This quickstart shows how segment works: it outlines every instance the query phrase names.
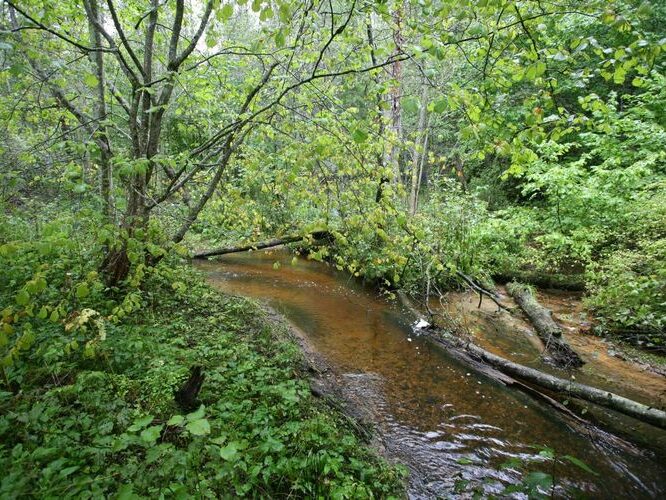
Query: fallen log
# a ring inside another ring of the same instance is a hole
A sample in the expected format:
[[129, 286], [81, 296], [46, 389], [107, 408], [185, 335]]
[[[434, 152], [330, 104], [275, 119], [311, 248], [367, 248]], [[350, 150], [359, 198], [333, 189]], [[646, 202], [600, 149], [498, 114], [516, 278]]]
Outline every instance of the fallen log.
[[575, 367], [576, 368], [585, 364], [578, 354], [570, 347], [562, 337], [562, 328], [553, 320], [551, 311], [539, 304], [532, 292], [527, 286], [517, 283], [510, 283], [506, 285], [507, 291], [513, 298], [527, 316], [533, 325], [538, 335], [541, 339], [548, 354], [554, 365], [563, 368]]
[[553, 274], [522, 272], [516, 271], [509, 273], [501, 273], [493, 274], [492, 277], [495, 282], [501, 284], [506, 284], [515, 281], [526, 283], [541, 288], [547, 288], [571, 291], [585, 291], [586, 288], [583, 274]]
[[[513, 377], [531, 384], [554, 392], [561, 393], [608, 408], [641, 421], [666, 429], [666, 411], [651, 407], [605, 390], [600, 389], [575, 382], [571, 380], [562, 379], [526, 366], [505, 359], [471, 343], [434, 327], [428, 334], [431, 339], [444, 348], [454, 353], [458, 359], [466, 360], [464, 356], [458, 355], [461, 350], [474, 360], [473, 366], [482, 363], [487, 365], [485, 373], [489, 367], [509, 377]], [[404, 306], [417, 321], [424, 318], [402, 291], [398, 292], [398, 296]], [[501, 381], [507, 381], [497, 377]]]
[[200, 259], [209, 257], [242, 252], [253, 250], [265, 249], [305, 240], [310, 237], [316, 240], [321, 240], [330, 237], [329, 231], [318, 231], [303, 235], [298, 235], [282, 237], [250, 244], [239, 246], [226, 247], [218, 249], [194, 253], [193, 258]]

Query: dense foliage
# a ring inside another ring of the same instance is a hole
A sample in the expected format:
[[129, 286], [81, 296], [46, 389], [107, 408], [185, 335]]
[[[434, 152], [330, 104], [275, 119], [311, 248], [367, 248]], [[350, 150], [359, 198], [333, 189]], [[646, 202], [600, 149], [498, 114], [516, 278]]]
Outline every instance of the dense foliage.
[[[117, 494], [123, 498], [146, 497], [235, 496], [251, 493], [268, 496], [383, 497], [401, 491], [401, 475], [366, 451], [344, 421], [312, 398], [308, 384], [300, 377], [301, 359], [297, 345], [287, 336], [285, 327], [269, 321], [253, 303], [223, 296], [212, 290], [195, 273], [178, 265], [174, 257], [151, 270], [140, 288], [110, 300], [97, 278], [94, 255], [100, 251], [82, 234], [84, 218], [78, 217], [78, 224], [60, 218], [43, 225], [37, 233], [30, 233], [30, 226], [13, 228], [13, 243], [3, 245], [2, 267], [3, 333], [3, 374], [7, 385], [0, 393], [0, 465], [3, 470], [0, 495], [6, 498], [35, 497], [69, 497], [92, 498]], [[195, 406], [185, 411], [173, 397], [195, 366], [203, 368], [206, 379]], [[23, 332], [17, 339], [11, 331]]]
[[[295, 353], [242, 310], [252, 306], [213, 294], [181, 269], [182, 259], [197, 248], [302, 234], [298, 249], [391, 292], [399, 288], [423, 296], [466, 285], [472, 279], [489, 287], [507, 278], [581, 289], [598, 334], [613, 334], [654, 347], [663, 347], [666, 322], [666, 22], [666, 4], [656, 0], [381, 0], [206, 0], [82, 0], [69, 2], [0, 0], [0, 260], [2, 403], [2, 493], [21, 496], [31, 483], [47, 496], [87, 491], [91, 496], [110, 493], [117, 482], [141, 494], [156, 495], [155, 485], [202, 494], [304, 494], [387, 495], [397, 487], [397, 474], [358, 448], [332, 417], [319, 411], [293, 373]], [[174, 407], [172, 392], [196, 363], [205, 365], [209, 373], [200, 411], [187, 415]], [[326, 230], [333, 238], [315, 243], [307, 234]]]

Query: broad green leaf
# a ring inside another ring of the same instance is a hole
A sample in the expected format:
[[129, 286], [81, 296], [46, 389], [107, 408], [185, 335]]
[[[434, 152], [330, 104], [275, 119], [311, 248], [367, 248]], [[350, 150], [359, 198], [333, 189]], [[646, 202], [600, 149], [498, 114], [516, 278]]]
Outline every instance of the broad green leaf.
[[447, 99], [443, 97], [434, 102], [433, 108], [434, 112], [439, 113], [440, 113], [444, 112], [447, 108]]
[[91, 88], [92, 88], [96, 87], [99, 81], [97, 77], [93, 74], [88, 73], [84, 76], [83, 80], [86, 85]]
[[226, 3], [222, 8], [220, 11], [220, 16], [222, 21], [228, 21], [232, 16], [234, 11], [233, 6], [231, 3]]
[[233, 441], [228, 444], [220, 449], [220, 457], [226, 460], [233, 460], [238, 454], [239, 447], [239, 443]]
[[17, 293], [17, 294], [15, 298], [17, 304], [23, 306], [27, 305], [30, 300], [30, 295], [27, 290], [23, 289]]
[[355, 129], [352, 135], [354, 142], [359, 143], [359, 144], [365, 142], [368, 138], [368, 133], [361, 129]]
[[197, 436], [201, 436], [206, 435], [210, 433], [210, 426], [208, 420], [202, 418], [202, 419], [191, 421], [186, 425], [186, 429], [192, 434]]
[[157, 425], [151, 426], [143, 430], [140, 435], [141, 439], [145, 442], [150, 443], [154, 443], [159, 437], [161, 433], [163, 425]]
[[76, 295], [79, 299], [87, 297], [89, 294], [89, 288], [88, 284], [84, 282], [77, 285], [76, 290]]
[[280, 29], [275, 35], [275, 42], [277, 47], [282, 47], [284, 46], [286, 42], [284, 32]]
[[134, 421], [134, 423], [128, 428], [128, 432], [136, 432], [144, 428], [150, 424], [154, 420], [154, 416], [148, 415], [149, 416], [142, 417]]
[[287, 23], [290, 19], [291, 14], [290, 11], [288, 4], [284, 2], [280, 4], [278, 14], [280, 19], [283, 23]]
[[419, 106], [419, 104], [417, 99], [413, 97], [408, 97], [403, 100], [402, 105], [404, 110], [409, 113], [414, 113], [418, 112]]
[[167, 425], [172, 426], [178, 426], [182, 425], [185, 420], [185, 418], [181, 415], [174, 415], [167, 421]]
[[186, 418], [187, 421], [192, 421], [202, 419], [205, 413], [205, 407], [204, 405], [200, 405], [200, 407], [194, 412], [187, 414], [185, 418]]

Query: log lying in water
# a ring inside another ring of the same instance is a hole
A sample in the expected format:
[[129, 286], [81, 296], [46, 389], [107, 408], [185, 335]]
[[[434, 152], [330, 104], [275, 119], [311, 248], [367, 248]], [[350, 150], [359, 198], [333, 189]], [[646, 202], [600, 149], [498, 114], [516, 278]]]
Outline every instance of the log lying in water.
[[234, 253], [270, 248], [291, 243], [299, 242], [311, 237], [315, 240], [327, 239], [330, 235], [329, 231], [319, 231], [303, 235], [288, 236], [240, 246], [227, 247], [196, 253], [192, 256], [197, 259]]
[[[505, 359], [473, 344], [436, 329], [431, 332], [431, 338], [444, 348], [452, 350], [462, 350], [477, 362], [481, 362], [504, 374], [548, 390], [566, 394], [613, 410], [664, 429], [666, 429], [666, 412], [629, 399], [607, 391], [550, 375]], [[418, 321], [422, 316], [403, 292], [398, 292], [398, 296], [403, 304]]]
[[559, 367], [566, 368], [572, 367], [576, 368], [582, 366], [584, 363], [580, 357], [562, 338], [562, 330], [558, 324], [553, 320], [551, 311], [539, 304], [529, 288], [524, 285], [517, 283], [510, 283], [506, 285], [507, 292], [511, 295], [527, 316], [533, 325], [538, 335], [541, 339], [550, 358], [555, 365]]

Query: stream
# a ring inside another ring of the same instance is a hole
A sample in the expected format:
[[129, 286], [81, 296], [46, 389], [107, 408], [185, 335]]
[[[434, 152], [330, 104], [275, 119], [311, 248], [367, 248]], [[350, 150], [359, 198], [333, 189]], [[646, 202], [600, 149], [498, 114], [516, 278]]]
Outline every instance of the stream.
[[[506, 485], [518, 482], [522, 471], [541, 471], [554, 475], [558, 495], [572, 496], [576, 490], [594, 498], [663, 498], [666, 494], [666, 432], [607, 412], [595, 410], [601, 419], [620, 430], [624, 437], [592, 433], [588, 435], [576, 430], [557, 412], [523, 393], [502, 385], [476, 373], [414, 333], [408, 321], [397, 305], [368, 290], [347, 275], [321, 263], [310, 261], [281, 250], [228, 255], [216, 261], [198, 261], [196, 265], [217, 288], [229, 293], [263, 300], [287, 318], [336, 371], [345, 391], [371, 414], [388, 456], [406, 465], [410, 470], [409, 494], [411, 498], [470, 497], [473, 489], [482, 490], [485, 495], [501, 493]], [[570, 455], [584, 461], [597, 475], [569, 463], [554, 463], [538, 454], [544, 445], [552, 448], [558, 456]], [[520, 335], [520, 331], [494, 333], [504, 339], [503, 351], [520, 351], [520, 345], [506, 345], [507, 335]], [[521, 459], [523, 467], [501, 467], [511, 459]], [[588, 365], [586, 378], [593, 381], [596, 373], [593, 362]], [[633, 395], [630, 388], [611, 387], [621, 394]], [[666, 392], [663, 377], [651, 381]]]

